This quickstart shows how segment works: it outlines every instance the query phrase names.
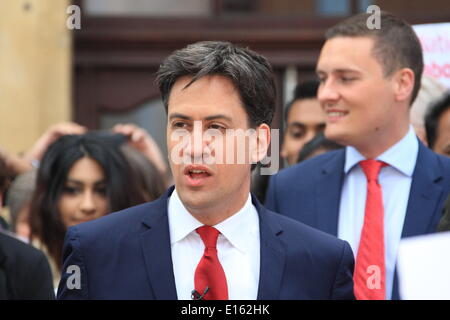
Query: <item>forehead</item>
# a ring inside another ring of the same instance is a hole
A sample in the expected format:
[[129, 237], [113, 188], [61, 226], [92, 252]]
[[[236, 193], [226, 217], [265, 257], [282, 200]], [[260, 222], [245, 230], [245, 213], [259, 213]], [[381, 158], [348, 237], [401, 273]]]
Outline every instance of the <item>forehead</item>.
[[350, 70], [362, 72], [366, 70], [382, 68], [380, 64], [373, 54], [375, 39], [371, 37], [336, 37], [327, 40], [322, 48], [319, 58], [317, 67], [317, 71], [331, 72], [341, 70]]
[[319, 101], [315, 98], [309, 98], [305, 99], [300, 99], [295, 101], [292, 105], [289, 111], [288, 116], [288, 122], [296, 121], [301, 122], [307, 121], [316, 120], [320, 122], [324, 122], [325, 116]]
[[443, 131], [449, 133], [450, 133], [450, 106], [448, 106], [448, 109], [443, 112], [440, 117], [438, 121], [438, 130], [441, 131], [440, 134]]
[[218, 113], [225, 114], [230, 117], [242, 117], [246, 113], [244, 108], [238, 91], [231, 80], [223, 76], [217, 75], [205, 76], [192, 83], [187, 87], [186, 86], [192, 80], [191, 76], [180, 77], [173, 86], [169, 96], [168, 105], [168, 113], [170, 114], [179, 112], [189, 116], [199, 116], [206, 117], [212, 114]]
[[89, 157], [83, 157], [74, 163], [69, 171], [68, 175], [68, 179], [71, 179], [83, 181], [93, 181], [103, 179], [104, 176], [103, 169], [97, 161]]

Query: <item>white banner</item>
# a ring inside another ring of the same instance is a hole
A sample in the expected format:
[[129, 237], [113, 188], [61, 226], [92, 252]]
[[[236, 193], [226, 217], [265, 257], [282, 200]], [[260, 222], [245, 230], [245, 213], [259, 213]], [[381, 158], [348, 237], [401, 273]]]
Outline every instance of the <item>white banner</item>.
[[424, 55], [424, 62], [425, 66], [424, 70], [424, 74], [434, 78], [447, 87], [450, 88], [450, 23], [439, 23], [435, 24], [414, 25], [413, 27], [421, 42]]

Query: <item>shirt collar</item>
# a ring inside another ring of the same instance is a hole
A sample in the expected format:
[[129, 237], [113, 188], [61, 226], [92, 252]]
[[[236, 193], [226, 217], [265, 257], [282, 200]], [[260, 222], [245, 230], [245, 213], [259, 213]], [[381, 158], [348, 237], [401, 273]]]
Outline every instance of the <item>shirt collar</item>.
[[171, 245], [185, 238], [189, 234], [193, 231], [202, 226], [202, 223], [200, 222], [191, 215], [184, 206], [175, 188], [171, 195], [169, 199], [168, 208], [169, 229], [170, 231]]
[[[247, 252], [249, 248], [248, 235], [258, 232], [258, 217], [255, 209], [252, 205], [250, 193], [245, 204], [237, 213], [236, 213], [220, 223], [214, 226], [234, 247], [243, 252]], [[191, 233], [203, 225], [202, 223], [192, 216], [184, 206], [178, 194], [176, 188], [169, 199], [168, 210], [169, 228], [170, 232], [171, 244], [175, 243], [182, 240]]]
[[249, 239], [249, 235], [253, 237], [259, 232], [259, 224], [258, 215], [252, 203], [250, 193], [245, 204], [236, 214], [235, 214], [215, 226], [222, 234], [234, 247], [243, 252], [248, 252], [250, 243]]
[[[419, 145], [418, 141], [412, 126], [409, 126], [409, 129], [406, 135], [399, 141], [375, 159], [384, 162], [407, 176], [412, 177], [416, 162], [418, 153]], [[348, 146], [346, 148], [346, 157], [344, 169], [346, 174], [357, 164], [366, 158], [358, 152], [354, 147]]]

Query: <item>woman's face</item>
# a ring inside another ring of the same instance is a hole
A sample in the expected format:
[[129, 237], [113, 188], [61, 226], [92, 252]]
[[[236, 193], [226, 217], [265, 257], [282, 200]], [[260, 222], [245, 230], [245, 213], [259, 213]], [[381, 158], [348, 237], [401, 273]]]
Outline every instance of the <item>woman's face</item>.
[[87, 157], [83, 157], [74, 163], [69, 172], [62, 191], [58, 204], [58, 208], [63, 224], [68, 227], [98, 218], [108, 213], [109, 208], [106, 193], [106, 179], [102, 167], [94, 159]]

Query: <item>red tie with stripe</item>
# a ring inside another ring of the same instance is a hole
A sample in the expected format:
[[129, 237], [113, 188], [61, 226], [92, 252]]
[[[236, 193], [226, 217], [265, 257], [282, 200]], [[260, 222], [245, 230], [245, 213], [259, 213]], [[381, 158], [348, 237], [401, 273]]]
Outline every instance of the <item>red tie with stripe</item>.
[[218, 258], [216, 245], [219, 233], [219, 231], [213, 227], [207, 226], [202, 226], [197, 229], [197, 232], [200, 236], [205, 246], [204, 253], [196, 269], [194, 279], [196, 292], [204, 297], [201, 298], [207, 300], [228, 300], [228, 293], [226, 277], [223, 269]]
[[355, 297], [359, 300], [384, 300], [386, 297], [385, 276], [384, 222], [384, 213], [381, 187], [378, 182], [378, 176], [382, 166], [386, 166], [385, 163], [375, 160], [361, 160], [360, 165], [366, 176], [367, 180], [367, 194], [365, 208], [364, 224], [361, 233], [360, 242], [356, 260], [354, 278], [354, 287]]

